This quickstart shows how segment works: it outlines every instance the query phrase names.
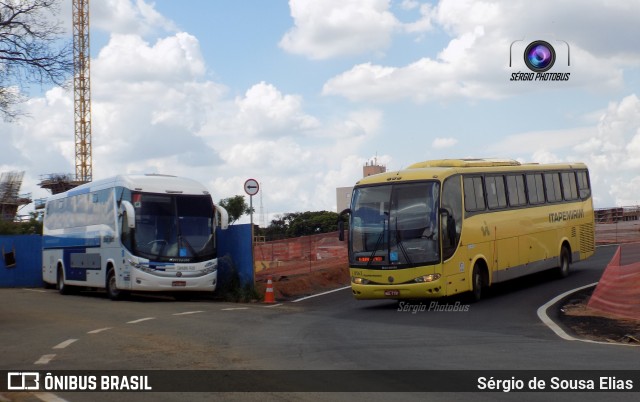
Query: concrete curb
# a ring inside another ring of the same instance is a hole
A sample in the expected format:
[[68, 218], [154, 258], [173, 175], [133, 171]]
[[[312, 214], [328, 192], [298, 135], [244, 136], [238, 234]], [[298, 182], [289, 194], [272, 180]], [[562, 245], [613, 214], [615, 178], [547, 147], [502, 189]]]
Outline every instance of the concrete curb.
[[598, 282], [597, 282], [567, 291], [557, 296], [538, 308], [537, 313], [540, 320], [555, 333], [564, 340], [577, 341], [596, 344], [609, 345], [626, 346], [637, 347], [638, 345], [618, 343], [606, 342], [577, 338], [570, 335], [559, 325], [550, 318], [547, 313], [548, 309], [563, 299], [572, 294], [581, 290], [591, 287], [596, 286]]

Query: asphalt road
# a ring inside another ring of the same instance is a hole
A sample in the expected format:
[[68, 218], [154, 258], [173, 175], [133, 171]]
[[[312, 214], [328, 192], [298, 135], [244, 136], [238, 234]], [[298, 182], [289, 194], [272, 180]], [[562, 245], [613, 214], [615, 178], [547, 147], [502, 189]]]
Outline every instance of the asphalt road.
[[[570, 277], [558, 280], [551, 272], [527, 277], [496, 288], [481, 302], [468, 305], [464, 298], [443, 299], [436, 302], [355, 301], [347, 289], [300, 301], [276, 305], [223, 303], [207, 300], [176, 302], [169, 298], [135, 296], [128, 300], [113, 303], [101, 292], [82, 292], [76, 295], [61, 296], [53, 290], [35, 289], [0, 289], [0, 370], [19, 371], [52, 370], [331, 370], [387, 370], [390, 374], [402, 370], [474, 370], [473, 375], [492, 374], [496, 369], [517, 374], [522, 370], [599, 370], [605, 372], [616, 370], [640, 370], [640, 348], [563, 340], [542, 323], [535, 312], [539, 307], [563, 292], [597, 281], [614, 252], [615, 247], [604, 247], [589, 260], [574, 265]], [[46, 394], [69, 401], [116, 400], [221, 400], [463, 400], [501, 400], [514, 395], [503, 393], [462, 394], [446, 393], [255, 393], [233, 394], [188, 393], [106, 394], [64, 393]], [[605, 393], [563, 393], [562, 400], [601, 400]], [[3, 393], [0, 400], [43, 400], [43, 394]], [[549, 393], [520, 393], [518, 399], [549, 400]], [[638, 397], [635, 393], [616, 393], [616, 400]], [[640, 388], [638, 377], [635, 390]]]

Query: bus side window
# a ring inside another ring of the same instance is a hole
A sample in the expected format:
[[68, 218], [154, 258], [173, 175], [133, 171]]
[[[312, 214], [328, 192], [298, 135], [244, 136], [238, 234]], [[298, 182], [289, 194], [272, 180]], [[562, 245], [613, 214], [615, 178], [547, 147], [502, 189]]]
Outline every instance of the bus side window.
[[442, 231], [443, 261], [452, 257], [456, 250], [460, 238], [462, 223], [462, 198], [460, 176], [454, 176], [445, 180], [442, 192], [442, 209], [446, 210], [446, 213], [441, 214], [442, 224]]
[[572, 201], [578, 199], [578, 194], [575, 174], [572, 170], [571, 172], [564, 172], [561, 174], [564, 199], [568, 201]]
[[523, 206], [527, 204], [525, 188], [523, 175], [507, 175], [507, 188], [509, 203], [510, 207], [516, 207]]
[[526, 176], [527, 193], [529, 197], [529, 203], [532, 205], [545, 203], [545, 197], [543, 183], [542, 174], [536, 173], [528, 174]]
[[581, 199], [585, 199], [589, 198], [591, 194], [589, 181], [588, 172], [583, 170], [577, 172], [578, 184], [578, 189], [579, 195]]
[[490, 209], [497, 209], [506, 207], [506, 197], [504, 181], [504, 176], [486, 176], [485, 180], [487, 196], [487, 203]]
[[483, 186], [482, 181], [482, 177], [476, 176], [478, 177], [465, 177], [464, 180], [465, 207], [466, 211], [470, 212], [477, 211], [481, 211], [485, 210], [485, 203]]
[[562, 201], [562, 197], [561, 190], [559, 174], [557, 173], [544, 173], [545, 188], [548, 202], [557, 202]]

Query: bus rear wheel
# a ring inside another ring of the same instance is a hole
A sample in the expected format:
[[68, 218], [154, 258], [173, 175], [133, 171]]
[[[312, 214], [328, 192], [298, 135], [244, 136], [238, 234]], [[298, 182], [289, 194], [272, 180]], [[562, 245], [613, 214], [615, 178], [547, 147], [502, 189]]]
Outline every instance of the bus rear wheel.
[[111, 300], [118, 300], [122, 298], [123, 292], [117, 288], [115, 269], [111, 268], [108, 270], [106, 288], [108, 296]]

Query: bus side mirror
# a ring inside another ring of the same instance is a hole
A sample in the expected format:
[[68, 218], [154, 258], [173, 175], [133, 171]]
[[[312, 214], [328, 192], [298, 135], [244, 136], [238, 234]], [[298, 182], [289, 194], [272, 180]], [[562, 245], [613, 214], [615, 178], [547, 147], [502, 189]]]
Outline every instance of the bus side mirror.
[[350, 208], [347, 208], [340, 212], [337, 217], [338, 229], [339, 234], [338, 235], [339, 241], [344, 241], [344, 221], [342, 220], [342, 216], [346, 214], [350, 214], [351, 212]]
[[220, 214], [220, 218], [219, 222], [221, 230], [226, 230], [228, 227], [229, 218], [228, 217], [228, 213], [226, 209], [214, 203], [214, 215], [216, 212]]
[[119, 212], [121, 216], [125, 212], [127, 216], [127, 225], [130, 229], [134, 229], [135, 227], [135, 211], [133, 206], [129, 201], [123, 200], [120, 203]]
[[[441, 219], [442, 225], [442, 230], [443, 246], [448, 247], [453, 247], [456, 243], [456, 239], [455, 220], [448, 210], [444, 208], [440, 208], [439, 211]], [[449, 243], [445, 244], [445, 241]]]

